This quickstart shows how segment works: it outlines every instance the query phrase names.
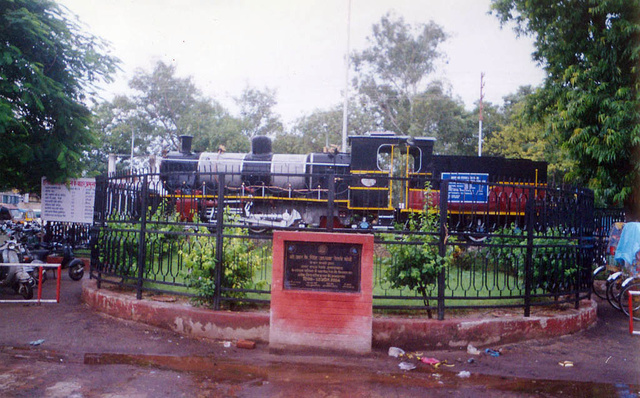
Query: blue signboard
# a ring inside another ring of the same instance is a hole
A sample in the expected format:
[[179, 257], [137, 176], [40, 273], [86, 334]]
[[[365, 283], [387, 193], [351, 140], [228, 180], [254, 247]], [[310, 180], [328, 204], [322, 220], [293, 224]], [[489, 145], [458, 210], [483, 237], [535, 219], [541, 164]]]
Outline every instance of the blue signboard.
[[444, 172], [440, 175], [442, 180], [450, 180], [448, 195], [448, 203], [488, 203], [488, 174], [484, 173], [462, 173]]

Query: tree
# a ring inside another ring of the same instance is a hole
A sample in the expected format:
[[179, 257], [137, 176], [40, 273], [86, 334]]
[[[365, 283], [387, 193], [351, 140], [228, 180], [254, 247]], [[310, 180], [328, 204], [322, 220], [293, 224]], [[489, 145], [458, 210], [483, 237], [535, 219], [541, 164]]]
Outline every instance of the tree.
[[283, 131], [283, 126], [278, 115], [274, 113], [273, 108], [277, 103], [275, 91], [267, 88], [263, 91], [254, 88], [246, 87], [243, 91], [240, 97], [234, 98], [240, 109], [241, 130], [244, 135], [250, 138], [260, 135], [274, 135]]
[[550, 180], [562, 181], [566, 172], [572, 168], [572, 163], [566, 151], [559, 144], [556, 136], [545, 134], [545, 120], [541, 121], [530, 117], [526, 107], [527, 101], [533, 93], [533, 89], [529, 86], [519, 87], [518, 92], [504, 97], [504, 105], [500, 111], [501, 116], [497, 119], [502, 119], [496, 127], [495, 132], [486, 139], [484, 147], [486, 155], [501, 156], [509, 158], [520, 158], [548, 162], [548, 176]]
[[[98, 143], [91, 150], [86, 153], [84, 161], [85, 174], [93, 176], [107, 172], [107, 160], [109, 154], [125, 154], [130, 153], [131, 147], [131, 141], [133, 132], [143, 130], [140, 126], [141, 119], [135, 117], [136, 105], [127, 97], [122, 95], [118, 95], [111, 101], [107, 101], [97, 104], [93, 108], [93, 125], [92, 130], [95, 131], [99, 138]], [[148, 144], [145, 136], [138, 135], [136, 142], [146, 148]], [[141, 144], [142, 140], [146, 143]], [[132, 166], [129, 163], [127, 167]]]
[[42, 175], [52, 182], [63, 182], [70, 177], [80, 176], [82, 154], [90, 149], [94, 138], [90, 130], [91, 122], [91, 113], [84, 101], [95, 93], [99, 81], [109, 81], [117, 66], [117, 59], [109, 55], [106, 44], [95, 36], [82, 32], [76, 18], [71, 17], [52, 0], [0, 0], [0, 133], [3, 143], [0, 149], [0, 189], [16, 188], [26, 191], [38, 191]]
[[416, 96], [426, 87], [426, 78], [435, 70], [435, 61], [442, 57], [437, 47], [446, 39], [446, 35], [440, 26], [432, 21], [414, 28], [404, 22], [403, 18], [393, 18], [391, 14], [386, 14], [378, 24], [373, 24], [373, 36], [368, 38], [370, 47], [361, 52], [356, 52], [352, 57], [356, 73], [354, 85], [360, 96], [359, 101], [370, 113], [376, 115], [382, 128], [404, 134], [422, 135], [421, 129], [413, 125], [417, 113], [415, 106]]
[[549, 134], [555, 136], [574, 161], [575, 166], [568, 176], [572, 181], [588, 185], [605, 204], [625, 204], [628, 210], [640, 215], [640, 164], [638, 156], [640, 151], [640, 106], [638, 66], [640, 59], [640, 0], [583, 0], [565, 1], [533, 0], [493, 0], [492, 9], [503, 24], [513, 21], [518, 34], [534, 34], [536, 50], [532, 56], [545, 68], [548, 75], [543, 86], [536, 92], [529, 108], [536, 115], [549, 121]]
[[[158, 62], [151, 73], [139, 69], [129, 84], [137, 92], [130, 97], [121, 95], [115, 97], [112, 101], [99, 104], [93, 109], [96, 116], [95, 127], [100, 137], [100, 145], [87, 156], [88, 168], [95, 174], [104, 172], [108, 153], [127, 154], [131, 152], [131, 138], [134, 133], [134, 156], [162, 155], [163, 150], [178, 149], [178, 135], [193, 135], [193, 151], [217, 150], [222, 144], [229, 151], [246, 152], [249, 148], [249, 140], [239, 133], [241, 126], [239, 120], [231, 116], [225, 108], [214, 100], [204, 97], [189, 78], [180, 78], [175, 76], [175, 66]], [[134, 167], [146, 167], [146, 162], [134, 162]]]
[[475, 152], [476, 142], [473, 137], [474, 129], [474, 115], [466, 110], [462, 101], [454, 98], [448, 93], [440, 82], [434, 82], [428, 86], [426, 90], [414, 96], [414, 114], [408, 134], [415, 136], [431, 136], [437, 138], [434, 149], [437, 153], [446, 154], [471, 155]]
[[130, 87], [138, 92], [131, 100], [136, 104], [137, 116], [144, 120], [145, 126], [141, 134], [150, 137], [158, 137], [164, 146], [178, 147], [178, 136], [186, 134], [194, 135], [193, 125], [185, 122], [186, 115], [191, 111], [201, 97], [200, 93], [190, 78], [180, 78], [175, 76], [175, 65], [168, 65], [159, 60], [150, 74], [139, 68], [129, 83]]
[[187, 115], [187, 119], [192, 120], [189, 124], [193, 126], [198, 132], [194, 134], [193, 147], [194, 151], [217, 151], [221, 146], [230, 152], [248, 152], [250, 148], [250, 141], [240, 133], [242, 125], [240, 120], [232, 115], [221, 105], [214, 101], [199, 101], [189, 114]]
[[[325, 148], [329, 149], [338, 147], [342, 152], [346, 151], [340, 147], [342, 140], [342, 124], [343, 112], [342, 105], [337, 105], [328, 110], [317, 110], [310, 114], [299, 118], [295, 123], [290, 132], [279, 134], [275, 137], [274, 146], [274, 151], [280, 153], [295, 153], [302, 154], [314, 152], [322, 152]], [[348, 135], [361, 135], [375, 129], [374, 117], [363, 112], [361, 108], [352, 105], [348, 112], [349, 128]]]

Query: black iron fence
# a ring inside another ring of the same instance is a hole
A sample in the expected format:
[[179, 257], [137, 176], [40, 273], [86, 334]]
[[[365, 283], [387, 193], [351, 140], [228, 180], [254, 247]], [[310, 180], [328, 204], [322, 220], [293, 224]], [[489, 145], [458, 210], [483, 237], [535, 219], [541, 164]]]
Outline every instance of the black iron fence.
[[[279, 187], [218, 184], [214, 182], [235, 181], [226, 173], [210, 173], [202, 186], [165, 187], [166, 175], [141, 173], [133, 175], [118, 175], [97, 178], [94, 223], [92, 232], [91, 277], [97, 279], [98, 285], [109, 284], [135, 289], [138, 299], [147, 291], [189, 296], [205, 301], [217, 309], [232, 303], [244, 302], [269, 304], [271, 278], [271, 234], [272, 230], [325, 231], [374, 234], [375, 238], [374, 278], [374, 308], [385, 310], [434, 310], [442, 320], [447, 310], [471, 308], [514, 307], [523, 309], [528, 317], [532, 307], [570, 302], [577, 307], [581, 300], [590, 296], [592, 267], [596, 256], [598, 230], [604, 227], [594, 222], [593, 196], [589, 190], [559, 188], [516, 183], [502, 184], [471, 182], [430, 180], [418, 190], [410, 179], [389, 177], [384, 206], [375, 208], [381, 199], [380, 190], [358, 189], [359, 200], [368, 206], [351, 206], [350, 176], [330, 176], [325, 187], [310, 187], [304, 192]], [[281, 180], [294, 176], [283, 174]]]
[[595, 226], [594, 233], [594, 263], [597, 265], [606, 265], [606, 251], [608, 243], [609, 234], [614, 223], [625, 221], [625, 211], [621, 208], [595, 208], [594, 213]]
[[48, 221], [43, 224], [45, 232], [43, 239], [47, 242], [66, 242], [70, 244], [75, 248], [85, 248], [89, 246], [90, 242], [91, 224], [83, 223], [61, 222], [54, 222]]

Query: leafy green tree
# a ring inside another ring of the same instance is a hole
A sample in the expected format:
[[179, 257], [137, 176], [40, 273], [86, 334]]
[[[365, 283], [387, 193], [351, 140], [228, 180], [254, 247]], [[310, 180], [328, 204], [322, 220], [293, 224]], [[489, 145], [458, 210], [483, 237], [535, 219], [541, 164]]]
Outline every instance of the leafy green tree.
[[221, 105], [214, 101], [199, 101], [187, 116], [190, 125], [195, 126], [195, 131], [198, 132], [194, 134], [193, 147], [193, 151], [215, 151], [222, 147], [231, 152], [248, 152], [250, 148], [250, 142], [246, 137], [239, 133], [241, 129], [241, 122], [238, 118], [234, 117]]
[[[131, 147], [131, 140], [133, 132], [142, 130], [139, 124], [141, 120], [135, 117], [136, 105], [127, 97], [122, 95], [118, 95], [111, 101], [106, 101], [95, 105], [93, 109], [93, 129], [99, 137], [99, 143], [86, 153], [84, 161], [85, 165], [85, 174], [94, 176], [107, 172], [107, 160], [109, 154], [126, 154], [130, 153]], [[138, 135], [136, 142], [144, 147], [148, 146], [148, 141], [145, 136]], [[130, 167], [130, 163], [125, 166]]]
[[[342, 105], [337, 105], [327, 110], [317, 110], [310, 114], [299, 118], [289, 132], [278, 134], [274, 141], [274, 151], [280, 153], [296, 153], [301, 154], [315, 152], [321, 152], [326, 148], [339, 148], [342, 140], [342, 124], [343, 112]], [[376, 130], [373, 116], [363, 112], [362, 108], [353, 105], [349, 108], [348, 119], [348, 135], [361, 135], [367, 132]]]
[[130, 88], [136, 90], [136, 94], [131, 99], [136, 105], [137, 113], [136, 117], [142, 118], [145, 126], [141, 134], [147, 137], [158, 137], [165, 146], [178, 147], [178, 136], [186, 134], [193, 135], [197, 130], [197, 125], [190, 124], [187, 116], [201, 99], [201, 95], [190, 77], [182, 78], [175, 76], [175, 65], [168, 65], [159, 60], [151, 74], [139, 68], [129, 83]]
[[283, 132], [283, 126], [279, 116], [274, 112], [273, 108], [277, 103], [275, 90], [267, 89], [261, 91], [254, 88], [246, 87], [243, 91], [240, 97], [234, 98], [240, 109], [241, 130], [244, 135], [250, 138], [260, 135], [274, 135]]
[[429, 85], [426, 90], [414, 96], [414, 114], [409, 133], [414, 136], [431, 136], [437, 138], [434, 150], [442, 154], [473, 155], [478, 141], [473, 138], [474, 123], [477, 127], [477, 121], [472, 120], [474, 115], [466, 110], [462, 101], [454, 98], [446, 92], [441, 82], [436, 82]]
[[565, 174], [574, 166], [566, 151], [558, 142], [558, 137], [545, 133], [546, 121], [530, 117], [526, 107], [527, 101], [533, 93], [533, 89], [529, 86], [519, 88], [517, 92], [504, 98], [504, 105], [501, 113], [503, 120], [494, 133], [486, 139], [484, 144], [485, 154], [510, 158], [518, 158], [549, 162], [548, 173], [549, 180], [562, 181]]
[[[175, 76], [175, 66], [158, 62], [151, 74], [139, 69], [129, 84], [137, 92], [129, 97], [123, 95], [117, 96], [111, 101], [99, 104], [94, 108], [95, 118], [95, 128], [100, 137], [100, 145], [91, 151], [87, 157], [87, 168], [95, 174], [105, 171], [108, 153], [129, 154], [131, 150], [131, 138], [134, 133], [134, 156], [161, 155], [163, 151], [178, 148], [178, 136], [185, 134], [193, 136], [193, 150], [201, 151], [210, 150], [216, 151], [222, 145], [229, 151], [246, 152], [249, 148], [249, 140], [239, 132], [241, 128], [240, 120], [233, 117], [222, 105], [211, 99], [203, 97], [190, 78], [180, 78]], [[146, 162], [136, 162], [134, 166], [146, 166]]]
[[52, 0], [0, 0], [0, 135], [3, 143], [0, 149], [0, 189], [15, 188], [27, 191], [38, 190], [41, 177], [45, 176], [50, 181], [61, 182], [81, 174], [81, 157], [94, 143], [91, 131], [91, 113], [84, 102], [95, 93], [97, 82], [110, 80], [110, 76], [116, 69], [118, 60], [108, 54], [108, 48], [102, 40], [82, 31], [76, 18], [71, 16]]
[[354, 85], [359, 95], [359, 102], [369, 113], [377, 116], [379, 127], [402, 134], [410, 134], [422, 135], [422, 129], [413, 125], [417, 112], [415, 105], [417, 95], [425, 89], [428, 77], [435, 69], [435, 62], [442, 56], [437, 47], [446, 39], [446, 35], [440, 26], [431, 21], [427, 24], [422, 24], [414, 28], [404, 22], [403, 18], [395, 18], [390, 14], [385, 14], [379, 23], [373, 25], [373, 36], [368, 38], [370, 47], [361, 52], [356, 52], [352, 57], [356, 73]]
[[640, 164], [638, 157], [640, 150], [640, 104], [638, 72], [640, 48], [640, 0], [585, 0], [563, 1], [535, 0], [493, 0], [492, 9], [502, 23], [515, 22], [515, 29], [520, 34], [534, 35], [536, 50], [532, 56], [545, 68], [548, 75], [543, 86], [536, 93], [531, 104], [531, 110], [541, 118], [547, 117], [549, 129], [575, 162], [575, 166], [568, 175], [571, 180], [590, 186], [602, 201], [608, 204], [625, 204], [630, 211], [640, 214]]

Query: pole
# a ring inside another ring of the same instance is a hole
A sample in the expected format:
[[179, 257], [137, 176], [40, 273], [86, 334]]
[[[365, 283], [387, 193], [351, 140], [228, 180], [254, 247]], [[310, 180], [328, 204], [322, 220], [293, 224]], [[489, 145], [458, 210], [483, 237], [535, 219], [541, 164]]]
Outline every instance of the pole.
[[134, 148], [134, 142], [135, 134], [133, 128], [132, 130], [131, 146], [130, 171], [132, 175], [133, 173], [133, 166]]
[[145, 271], [146, 255], [146, 242], [147, 208], [148, 184], [148, 175], [144, 174], [142, 180], [140, 204], [140, 226], [138, 242], [138, 246], [137, 263], [138, 269], [136, 293], [136, 297], [138, 300], [142, 299], [143, 281]]
[[479, 113], [479, 121], [478, 144], [478, 157], [482, 156], [482, 143], [483, 139], [482, 135], [483, 113], [483, 101], [484, 93], [483, 95], [484, 82], [483, 80], [484, 76], [484, 72], [481, 72], [480, 86], [480, 90]]
[[[448, 204], [449, 180], [440, 180], [440, 200], [439, 237], [439, 255], [442, 257], [446, 257], [448, 228], [447, 222], [448, 208]], [[437, 290], [438, 298], [438, 320], [444, 320], [445, 308], [445, 289], [446, 279], [445, 270], [443, 267], [438, 274]]]
[[334, 170], [329, 174], [328, 185], [328, 206], [327, 223], [326, 227], [328, 232], [332, 232], [333, 230], [334, 217], [335, 195], [335, 172]]
[[533, 188], [529, 188], [525, 206], [525, 221], [527, 236], [526, 247], [525, 268], [524, 273], [525, 279], [524, 316], [529, 318], [531, 307], [531, 297], [532, 293], [534, 272], [533, 267], [533, 253], [534, 247], [533, 243], [534, 237], [534, 203], [535, 201]]
[[218, 188], [216, 214], [216, 246], [215, 251], [216, 261], [216, 265], [214, 269], [214, 273], [215, 287], [213, 301], [214, 309], [219, 310], [221, 306], [221, 299], [222, 279], [224, 263], [224, 248], [223, 244], [224, 234], [224, 203], [225, 199], [224, 195], [225, 191], [225, 186], [224, 182], [226, 177], [224, 173], [217, 174], [219, 183], [218, 184]]
[[349, 92], [348, 88], [349, 84], [349, 68], [350, 64], [349, 60], [350, 42], [350, 32], [351, 10], [351, 0], [349, 0], [348, 4], [347, 23], [347, 48], [345, 56], [345, 84], [344, 91], [343, 114], [342, 137], [341, 151], [346, 154], [347, 150], [347, 142], [348, 120], [348, 100]]

